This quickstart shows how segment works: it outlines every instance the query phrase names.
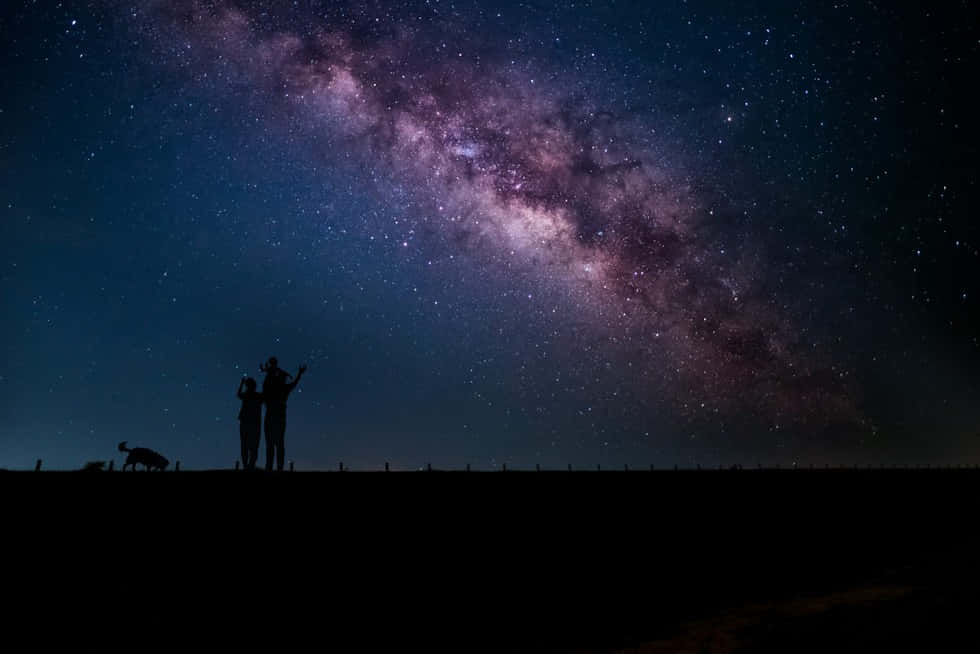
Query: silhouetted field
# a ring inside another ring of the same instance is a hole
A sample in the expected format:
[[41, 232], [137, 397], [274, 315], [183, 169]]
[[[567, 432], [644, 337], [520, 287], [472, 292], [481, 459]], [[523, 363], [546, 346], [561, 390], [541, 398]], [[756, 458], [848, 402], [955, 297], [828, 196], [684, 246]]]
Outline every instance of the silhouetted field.
[[967, 620], [975, 605], [977, 492], [980, 474], [977, 470], [743, 470], [739, 471], [412, 473], [80, 472], [0, 473], [0, 487], [8, 501], [12, 569], [22, 577], [24, 603], [85, 625], [111, 619], [175, 633], [203, 630], [229, 637], [270, 634], [296, 646], [310, 634], [338, 652], [384, 648], [467, 651], [609, 651], [634, 647], [641, 651], [870, 651], [909, 642], [926, 649], [973, 636]]

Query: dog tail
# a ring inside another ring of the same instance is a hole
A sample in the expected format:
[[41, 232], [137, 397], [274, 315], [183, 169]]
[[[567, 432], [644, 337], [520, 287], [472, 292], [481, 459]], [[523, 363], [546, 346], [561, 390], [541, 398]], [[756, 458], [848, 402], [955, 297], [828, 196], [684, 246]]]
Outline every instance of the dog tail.
[[122, 441], [118, 446], [118, 450], [121, 452], [126, 452], [130, 451], [130, 449], [126, 447], [127, 441]]

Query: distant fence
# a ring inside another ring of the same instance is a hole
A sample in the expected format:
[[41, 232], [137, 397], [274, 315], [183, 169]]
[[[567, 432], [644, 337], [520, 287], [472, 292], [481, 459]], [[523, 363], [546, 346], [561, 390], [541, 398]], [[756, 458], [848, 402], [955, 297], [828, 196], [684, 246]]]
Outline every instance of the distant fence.
[[[618, 467], [603, 468], [600, 463], [593, 467], [576, 467], [571, 464], [555, 468], [548, 468], [536, 463], [532, 468], [514, 468], [503, 462], [499, 467], [493, 466], [483, 469], [475, 468], [469, 462], [462, 468], [434, 468], [430, 462], [421, 467], [401, 468], [399, 472], [512, 472], [516, 473], [537, 472], [618, 472], [622, 473], [665, 472], [674, 472], [807, 471], [878, 471], [895, 470], [899, 471], [926, 470], [980, 470], [980, 464], [842, 464], [802, 465], [794, 463], [784, 467], [780, 464], [765, 465], [760, 463], [747, 468], [740, 464], [706, 466], [696, 463], [685, 466], [677, 465], [658, 467], [652, 464], [646, 467], [631, 467], [628, 463]], [[104, 461], [90, 462], [80, 470], [114, 472], [114, 460], [109, 460], [107, 468]], [[392, 472], [391, 462], [384, 462], [383, 467], [358, 468], [357, 472]], [[353, 471], [341, 460], [336, 467], [336, 472], [348, 472]], [[233, 471], [251, 472], [242, 465], [240, 460], [235, 460]], [[43, 460], [37, 458], [34, 471], [41, 472]], [[181, 461], [177, 460], [172, 471], [181, 473]], [[288, 472], [295, 472], [295, 462], [289, 461]], [[308, 472], [322, 472], [322, 469], [309, 469]]]

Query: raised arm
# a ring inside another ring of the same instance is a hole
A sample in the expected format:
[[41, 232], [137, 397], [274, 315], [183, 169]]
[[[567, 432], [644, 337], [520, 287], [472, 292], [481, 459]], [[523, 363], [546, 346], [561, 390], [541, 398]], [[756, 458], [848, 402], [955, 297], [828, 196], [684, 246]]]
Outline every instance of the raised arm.
[[239, 399], [244, 399], [243, 386], [244, 388], [245, 378], [243, 377], [240, 381], [240, 383], [236, 394]]
[[285, 386], [287, 393], [292, 391], [298, 383], [307, 369], [306, 365], [301, 365], [296, 376], [292, 382], [285, 384]]

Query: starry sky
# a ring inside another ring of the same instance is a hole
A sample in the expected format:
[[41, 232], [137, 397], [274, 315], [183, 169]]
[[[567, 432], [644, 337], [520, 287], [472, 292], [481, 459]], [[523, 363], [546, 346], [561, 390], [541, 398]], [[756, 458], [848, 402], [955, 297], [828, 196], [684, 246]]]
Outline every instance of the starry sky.
[[977, 12], [967, 1], [898, 9], [874, 2], [496, 2], [253, 2], [226, 0], [87, 1], [4, 3], [1, 19], [0, 161], [2, 356], [0, 360], [0, 467], [76, 468], [88, 460], [113, 458], [119, 440], [151, 447], [188, 468], [228, 467], [238, 457], [237, 384], [271, 355], [288, 371], [310, 367], [290, 401], [285, 455], [302, 469], [424, 466], [527, 467], [835, 463], [980, 462], [979, 228], [975, 222], [977, 120], [971, 99], [978, 51]]

